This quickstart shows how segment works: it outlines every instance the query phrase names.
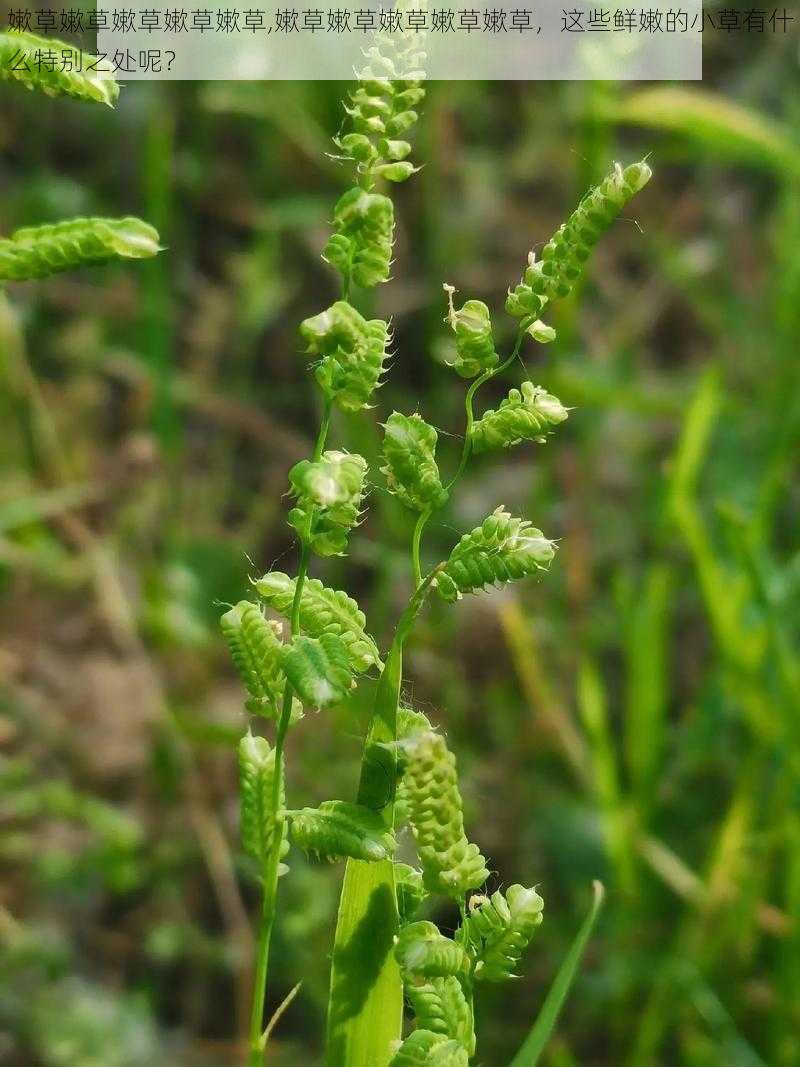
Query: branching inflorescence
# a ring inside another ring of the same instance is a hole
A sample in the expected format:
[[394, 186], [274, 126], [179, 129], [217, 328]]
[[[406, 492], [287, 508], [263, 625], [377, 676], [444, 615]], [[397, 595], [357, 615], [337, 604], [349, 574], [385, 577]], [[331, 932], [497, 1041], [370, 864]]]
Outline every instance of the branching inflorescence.
[[[333, 956], [327, 1061], [328, 1065], [466, 1065], [476, 1050], [472, 1003], [476, 985], [511, 980], [542, 918], [543, 901], [535, 889], [516, 885], [484, 895], [491, 867], [466, 834], [455, 759], [443, 737], [423, 714], [400, 705], [403, 646], [430, 591], [447, 601], [547, 571], [556, 545], [528, 521], [510, 514], [501, 504], [454, 546], [449, 558], [426, 571], [422, 562], [422, 537], [431, 516], [446, 504], [472, 455], [543, 440], [569, 416], [560, 400], [526, 379], [497, 406], [476, 417], [473, 407], [480, 387], [517, 360], [526, 337], [544, 345], [555, 340], [555, 329], [540, 318], [553, 300], [571, 293], [599, 236], [651, 175], [646, 162], [613, 169], [548, 242], [538, 262], [532, 253], [520, 283], [509, 293], [505, 308], [516, 321], [515, 341], [508, 356], [498, 354], [489, 306], [474, 298], [456, 306], [454, 286], [447, 285], [447, 324], [455, 341], [452, 368], [466, 380], [466, 428], [460, 459], [450, 480], [442, 479], [437, 458], [438, 431], [418, 413], [392, 412], [385, 420], [381, 469], [387, 490], [416, 517], [409, 545], [414, 589], [386, 654], [382, 657], [355, 600], [307, 575], [312, 556], [342, 555], [363, 514], [369, 474], [365, 458], [327, 445], [333, 410], [352, 413], [372, 406], [386, 369], [391, 330], [384, 320], [367, 320], [353, 304], [353, 290], [377, 286], [390, 278], [395, 210], [384, 183], [404, 181], [414, 173], [407, 136], [425, 96], [421, 39], [401, 36], [378, 39], [345, 106], [345, 127], [334, 140], [338, 157], [353, 167], [354, 182], [333, 208], [333, 231], [322, 256], [341, 276], [341, 296], [334, 303], [301, 323], [300, 334], [321, 393], [322, 416], [313, 455], [288, 472], [292, 507], [287, 517], [300, 545], [297, 576], [271, 571], [253, 583], [256, 597], [285, 623], [268, 617], [257, 603], [242, 602], [223, 614], [222, 628], [248, 693], [247, 709], [275, 722], [275, 747], [248, 733], [242, 743], [242, 831], [246, 851], [259, 856], [263, 900], [250, 1037], [250, 1067], [262, 1062], [266, 1041], [262, 1017], [278, 882], [287, 841], [324, 860], [346, 859], [347, 865]], [[380, 673], [356, 802], [328, 800], [316, 808], [285, 809], [285, 739], [304, 711], [345, 701], [363, 673]], [[452, 939], [419, 914], [435, 896], [456, 902], [463, 920]], [[398, 833], [409, 827], [421, 869], [392, 860]], [[413, 1011], [417, 1026], [404, 1042], [401, 1033], [401, 987]], [[370, 930], [370, 967], [359, 962], [365, 928]]]

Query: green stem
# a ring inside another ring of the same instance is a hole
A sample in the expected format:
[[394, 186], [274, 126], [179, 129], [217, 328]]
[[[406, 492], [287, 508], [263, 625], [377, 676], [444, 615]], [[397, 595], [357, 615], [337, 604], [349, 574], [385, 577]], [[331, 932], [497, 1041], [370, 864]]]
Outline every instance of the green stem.
[[[270, 849], [264, 866], [262, 906], [257, 943], [254, 988], [250, 1026], [248, 1067], [261, 1067], [265, 1045], [262, 1033], [264, 1005], [266, 995], [270, 945], [276, 910], [281, 848], [284, 836], [285, 819], [280, 804], [284, 780], [284, 745], [290, 722], [294, 693], [288, 681], [285, 686], [281, 713], [276, 732], [275, 751], [275, 770], [271, 803], [271, 812], [274, 825]], [[291, 637], [299, 632], [302, 594], [311, 555], [309, 541], [314, 515], [313, 507], [309, 512], [306, 530], [301, 549], [290, 619]], [[327, 397], [313, 455], [313, 461], [318, 461], [322, 454], [329, 430], [332, 404]]]
[[[518, 356], [530, 319], [525, 319], [521, 322], [512, 352], [507, 359], [496, 367], [486, 371], [472, 382], [465, 395], [465, 408], [466, 420], [463, 447], [458, 467], [453, 477], [445, 488], [449, 492], [462, 476], [467, 465], [471, 452], [471, 439], [474, 416], [473, 403], [478, 390], [486, 382], [505, 371]], [[414, 529], [411, 552], [414, 575], [415, 588], [418, 588], [422, 580], [420, 562], [420, 548], [422, 535], [434, 509], [430, 507], [420, 514]]]

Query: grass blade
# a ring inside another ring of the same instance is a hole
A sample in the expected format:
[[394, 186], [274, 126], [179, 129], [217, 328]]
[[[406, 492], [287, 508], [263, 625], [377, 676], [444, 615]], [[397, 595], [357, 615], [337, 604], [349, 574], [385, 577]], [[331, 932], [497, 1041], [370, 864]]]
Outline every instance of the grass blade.
[[593, 929], [604, 899], [604, 888], [598, 880], [593, 885], [593, 899], [590, 910], [579, 931], [552, 985], [534, 1025], [522, 1046], [512, 1061], [509, 1067], [534, 1067], [550, 1038], [561, 1009], [571, 987], [588, 941]]

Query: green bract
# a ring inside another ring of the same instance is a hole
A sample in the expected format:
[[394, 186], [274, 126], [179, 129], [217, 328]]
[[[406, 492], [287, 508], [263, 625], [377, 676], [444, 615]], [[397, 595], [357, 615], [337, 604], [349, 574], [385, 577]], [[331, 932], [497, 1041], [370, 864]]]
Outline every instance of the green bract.
[[513, 884], [504, 894], [498, 890], [489, 897], [472, 897], [466, 927], [467, 936], [477, 956], [474, 974], [477, 980], [498, 982], [517, 977], [515, 970], [536, 929], [542, 923], [544, 902], [535, 889]]
[[338, 301], [325, 311], [304, 321], [300, 327], [301, 335], [308, 345], [309, 354], [321, 358], [315, 369], [315, 376], [324, 394], [336, 403], [343, 411], [357, 411], [367, 406], [379, 384], [386, 360], [389, 340], [389, 327], [383, 320], [365, 320], [347, 301]]
[[42, 92], [49, 96], [66, 96], [81, 100], [96, 102], [113, 107], [118, 98], [119, 88], [115, 80], [113, 66], [103, 59], [81, 52], [72, 45], [52, 38], [41, 37], [28, 32], [10, 29], [0, 33], [0, 79], [15, 81], [28, 89]]
[[457, 600], [464, 594], [525, 577], [547, 568], [555, 555], [555, 545], [528, 522], [511, 516], [501, 505], [481, 525], [461, 538], [435, 580], [437, 591], [447, 601]]
[[455, 758], [440, 735], [430, 732], [412, 736], [403, 746], [406, 763], [404, 776], [409, 820], [422, 865], [424, 884], [429, 891], [460, 899], [467, 891], [481, 887], [489, 875], [485, 860], [476, 846], [468, 841], [464, 832], [462, 802], [458, 787]]
[[321, 859], [334, 860], [350, 857], [364, 861], [375, 861], [387, 858], [393, 853], [396, 845], [393, 833], [387, 829], [380, 815], [361, 805], [335, 800], [322, 803], [318, 808], [308, 808], [289, 813], [291, 841], [306, 852]]
[[289, 512], [288, 520], [303, 540], [319, 556], [329, 556], [343, 553], [346, 547], [348, 534], [359, 519], [368, 463], [361, 456], [337, 451], [328, 451], [317, 461], [303, 460], [290, 470], [289, 480], [298, 505]]
[[543, 249], [540, 262], [531, 251], [528, 265], [521, 281], [515, 289], [509, 292], [506, 308], [510, 315], [520, 318], [538, 315], [551, 300], [568, 295], [581, 275], [595, 243], [624, 207], [649, 182], [652, 172], [646, 162], [642, 161], [624, 168], [619, 163], [598, 186], [589, 191], [569, 218], [558, 230]]
[[452, 363], [455, 370], [464, 378], [472, 378], [498, 365], [499, 357], [495, 350], [489, 309], [486, 304], [478, 300], [467, 300], [457, 312], [453, 302], [454, 287], [445, 284], [444, 289], [448, 293], [449, 307], [448, 321], [454, 331], [456, 340], [456, 357]]
[[[314, 638], [329, 634], [339, 637], [345, 647], [351, 668], [360, 672], [381, 664], [377, 646], [365, 630], [366, 620], [355, 601], [343, 591], [329, 588], [316, 579], [307, 579], [303, 585], [300, 603], [300, 626], [303, 631]], [[285, 617], [290, 616], [295, 593], [295, 580], [282, 572], [272, 571], [255, 582], [256, 591], [274, 610]]]
[[407, 416], [394, 411], [384, 425], [383, 457], [386, 463], [381, 469], [386, 478], [389, 491], [398, 497], [405, 506], [418, 511], [440, 506], [447, 500], [447, 491], [443, 488], [435, 458], [436, 447], [438, 436], [436, 430], [417, 414]]
[[158, 234], [154, 228], [136, 218], [129, 217], [121, 219], [79, 218], [64, 222], [20, 229], [9, 238], [0, 240], [0, 280], [19, 281], [40, 278], [79, 267], [97, 264], [116, 258], [139, 259], [152, 257], [160, 251]]
[[529, 381], [524, 381], [519, 389], [512, 389], [496, 410], [492, 408], [473, 424], [471, 432], [471, 444], [474, 451], [479, 452], [497, 448], [507, 448], [524, 441], [542, 441], [545, 433], [568, 418], [568, 412], [558, 399]]
[[294, 636], [291, 644], [282, 650], [282, 665], [289, 682], [303, 704], [310, 707], [323, 708], [342, 701], [354, 684], [346, 646], [339, 637], [331, 633], [323, 633], [319, 639], [301, 635]]

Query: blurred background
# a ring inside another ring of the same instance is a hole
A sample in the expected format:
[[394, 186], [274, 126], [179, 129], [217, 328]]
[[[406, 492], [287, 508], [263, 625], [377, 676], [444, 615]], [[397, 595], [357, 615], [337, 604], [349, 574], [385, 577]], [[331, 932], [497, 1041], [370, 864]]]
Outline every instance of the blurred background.
[[[461, 445], [463, 385], [446, 367], [444, 280], [495, 308], [498, 346], [507, 349], [512, 323], [500, 311], [507, 285], [609, 163], [650, 154], [656, 177], [599, 246], [580, 294], [553, 309], [558, 342], [527, 351], [528, 374], [576, 410], [547, 444], [473, 462], [452, 505], [430, 528], [423, 553], [430, 564], [500, 502], [527, 516], [561, 544], [557, 562], [542, 582], [427, 610], [407, 653], [407, 696], [445, 729], [460, 761], [470, 834], [490, 857], [500, 883], [538, 884], [547, 914], [517, 985], [479, 996], [479, 1063], [505, 1065], [523, 1037], [587, 908], [592, 878], [605, 881], [609, 900], [547, 1057], [548, 1066], [800, 1064], [800, 491], [800, 110], [797, 17], [786, 33], [706, 30], [703, 85], [433, 83], [414, 145], [423, 170], [396, 194], [399, 222], [394, 281], [359, 303], [363, 311], [394, 318], [397, 354], [376, 411], [335, 419], [333, 439], [376, 460], [380, 420], [393, 408], [419, 411], [441, 429], [441, 466], [452, 471]], [[77, 214], [139, 214], [158, 227], [168, 250], [155, 261], [70, 274], [0, 293], [0, 869], [0, 1062], [11, 1067], [125, 1067], [159, 1063], [212, 1067], [238, 1063], [249, 995], [250, 927], [258, 892], [238, 846], [235, 747], [245, 725], [240, 691], [218, 633], [219, 604], [246, 596], [250, 574], [296, 565], [284, 496], [288, 466], [309, 453], [317, 405], [296, 325], [337, 297], [335, 278], [318, 257], [346, 174], [326, 154], [340, 118], [340, 84], [137, 84], [124, 89], [117, 112], [0, 89], [0, 231]], [[276, 1064], [320, 1063], [328, 964], [341, 867], [312, 867], [295, 854], [282, 886], [269, 1007], [303, 981], [273, 1040]], [[355, 594], [383, 643], [409, 590], [409, 520], [378, 487], [346, 561], [317, 562], [316, 575]], [[290, 737], [290, 789], [297, 806], [353, 793], [371, 686], [367, 683], [344, 712], [309, 717]], [[518, 365], [480, 401], [488, 407], [524, 375]]]

